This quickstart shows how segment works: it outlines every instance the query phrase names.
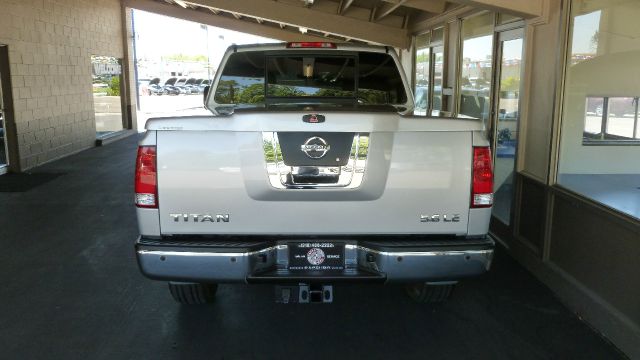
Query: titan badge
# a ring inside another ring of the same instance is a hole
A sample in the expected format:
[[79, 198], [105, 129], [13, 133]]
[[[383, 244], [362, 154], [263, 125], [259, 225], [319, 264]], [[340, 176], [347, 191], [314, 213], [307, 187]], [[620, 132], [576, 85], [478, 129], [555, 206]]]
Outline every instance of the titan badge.
[[448, 214], [442, 215], [438, 214], [434, 214], [432, 215], [420, 215], [420, 222], [426, 223], [441, 222], [460, 222], [460, 215], [458, 214]]
[[219, 222], [227, 223], [231, 220], [229, 214], [213, 214], [215, 215], [207, 214], [180, 213], [172, 213], [168, 215], [176, 222], [202, 222], [221, 223]]

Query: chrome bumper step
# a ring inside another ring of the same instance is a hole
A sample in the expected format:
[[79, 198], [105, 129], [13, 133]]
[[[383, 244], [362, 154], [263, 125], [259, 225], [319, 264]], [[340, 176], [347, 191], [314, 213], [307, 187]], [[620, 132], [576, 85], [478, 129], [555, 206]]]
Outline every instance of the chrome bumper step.
[[490, 239], [477, 240], [465, 245], [458, 242], [446, 247], [441, 240], [432, 245], [404, 243], [400, 245], [390, 242], [383, 246], [376, 246], [365, 241], [345, 240], [345, 270], [328, 272], [300, 272], [287, 270], [288, 260], [288, 241], [270, 243], [259, 249], [243, 247], [195, 246], [180, 246], [174, 242], [162, 246], [160, 240], [148, 241], [139, 238], [136, 244], [137, 259], [142, 273], [149, 278], [174, 281], [230, 283], [237, 282], [249, 283], [266, 282], [339, 282], [344, 281], [367, 282], [398, 282], [445, 281], [480, 275], [488, 270], [492, 261], [494, 242]]

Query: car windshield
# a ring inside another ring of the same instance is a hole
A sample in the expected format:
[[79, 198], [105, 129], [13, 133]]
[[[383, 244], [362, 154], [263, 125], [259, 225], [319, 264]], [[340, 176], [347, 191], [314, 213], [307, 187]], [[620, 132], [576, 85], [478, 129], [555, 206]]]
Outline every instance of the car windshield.
[[407, 100], [403, 81], [392, 57], [386, 53], [364, 52], [340, 52], [332, 55], [327, 52], [319, 54], [309, 52], [281, 53], [272, 53], [264, 51], [247, 51], [234, 53], [229, 56], [215, 91], [213, 107], [225, 105], [240, 109], [263, 108], [275, 108], [274, 105], [298, 104], [336, 104], [356, 106], [384, 106], [388, 111], [388, 105], [404, 105]]

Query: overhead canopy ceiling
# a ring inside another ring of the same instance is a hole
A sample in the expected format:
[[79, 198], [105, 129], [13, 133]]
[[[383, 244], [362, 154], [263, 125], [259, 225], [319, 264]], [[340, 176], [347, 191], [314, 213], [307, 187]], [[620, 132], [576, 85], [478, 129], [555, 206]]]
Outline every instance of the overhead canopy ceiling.
[[408, 48], [410, 29], [416, 24], [463, 6], [469, 6], [508, 13], [530, 18], [542, 15], [542, 0], [336, 0], [124, 0], [125, 6], [219, 27], [286, 41], [348, 41], [388, 45], [400, 48]]

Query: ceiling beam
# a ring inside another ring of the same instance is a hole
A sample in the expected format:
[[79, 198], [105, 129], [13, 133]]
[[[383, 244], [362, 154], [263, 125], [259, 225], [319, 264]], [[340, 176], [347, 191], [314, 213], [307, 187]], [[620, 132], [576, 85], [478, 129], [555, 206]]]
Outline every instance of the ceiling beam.
[[403, 29], [407, 29], [409, 23], [410, 17], [410, 15], [409, 14], [405, 14], [405, 16], [403, 18], [403, 22], [402, 27]]
[[265, 37], [287, 42], [296, 41], [327, 41], [324, 38], [307, 34], [280, 29], [279, 27], [256, 23], [252, 21], [238, 20], [230, 17], [216, 16], [211, 13], [184, 8], [177, 6], [151, 0], [123, 0], [124, 6], [130, 8], [146, 11], [158, 14], [195, 22], [208, 25]]
[[343, 14], [344, 14], [346, 10], [350, 7], [354, 0], [342, 0], [339, 5], [338, 10], [338, 14], [342, 15]]
[[444, 12], [446, 7], [446, 0], [409, 0], [405, 1], [399, 0], [383, 0], [384, 2], [392, 4], [396, 4], [402, 2], [402, 6], [421, 10], [422, 11], [439, 14]]
[[173, 0], [174, 2], [175, 3], [179, 5], [184, 8], [187, 8], [188, 7], [184, 1], [180, 0]]
[[346, 36], [357, 40], [393, 46], [399, 48], [407, 48], [409, 43], [408, 31], [402, 28], [374, 23], [364, 20], [360, 20], [321, 11], [299, 5], [289, 4], [267, 0], [189, 0], [188, 3], [235, 13], [251, 17], [258, 17], [269, 21], [287, 24], [287, 25], [303, 27], [319, 32], [326, 32], [336, 35]]
[[542, 16], [544, 7], [543, 3], [549, 0], [450, 0], [450, 1], [462, 4], [468, 5], [501, 13], [506, 13], [526, 18], [533, 18]]
[[432, 15], [425, 18], [422, 16], [409, 22], [408, 29], [411, 33], [423, 32], [427, 29], [431, 29], [437, 27], [442, 26], [443, 23], [449, 22], [472, 15], [472, 14], [477, 13], [477, 9], [471, 6], [463, 5], [457, 5], [449, 9], [444, 13], [437, 15]]
[[400, 1], [394, 3], [390, 2], [388, 2], [376, 8], [375, 17], [374, 21], [378, 21], [390, 14], [394, 11], [399, 7], [403, 5], [407, 0], [398, 0]]
[[375, 21], [376, 14], [377, 8], [378, 7], [373, 7], [370, 11], [369, 20], [371, 22]]

